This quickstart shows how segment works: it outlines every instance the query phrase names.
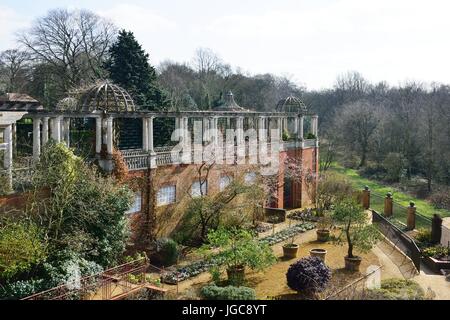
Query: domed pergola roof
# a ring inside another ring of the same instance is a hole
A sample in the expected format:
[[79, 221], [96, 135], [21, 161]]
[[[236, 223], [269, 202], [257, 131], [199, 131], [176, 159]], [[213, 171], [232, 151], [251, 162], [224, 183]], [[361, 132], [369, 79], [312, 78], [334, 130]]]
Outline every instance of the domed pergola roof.
[[291, 95], [279, 101], [276, 107], [276, 111], [281, 112], [292, 112], [305, 113], [307, 112], [307, 108], [304, 102], [300, 99]]
[[233, 112], [240, 111], [248, 111], [248, 110], [240, 106], [235, 102], [233, 93], [230, 90], [225, 96], [223, 104], [213, 109], [216, 111], [235, 111]]
[[107, 81], [103, 81], [96, 84], [83, 91], [79, 100], [78, 101], [77, 109], [84, 112], [95, 111], [99, 110], [109, 112], [134, 112], [136, 109], [133, 99], [127, 91], [119, 86]]

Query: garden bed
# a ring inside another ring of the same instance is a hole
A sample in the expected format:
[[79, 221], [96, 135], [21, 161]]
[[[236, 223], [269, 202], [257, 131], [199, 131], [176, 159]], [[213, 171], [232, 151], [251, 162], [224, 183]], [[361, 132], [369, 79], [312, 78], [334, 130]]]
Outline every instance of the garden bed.
[[422, 258], [424, 259], [423, 260], [424, 264], [428, 266], [432, 271], [438, 274], [441, 274], [441, 270], [446, 269], [450, 269], [450, 260], [440, 260], [432, 257], [426, 256]]
[[[197, 261], [185, 266], [177, 268], [175, 271], [168, 272], [161, 276], [161, 281], [167, 284], [176, 284], [180, 282], [199, 275], [200, 274], [208, 271], [212, 267], [222, 264], [223, 260], [220, 253], [208, 261], [204, 260]], [[314, 223], [306, 222], [288, 228], [269, 236], [260, 239], [261, 242], [265, 242], [271, 246], [284, 241], [296, 235], [315, 228]]]

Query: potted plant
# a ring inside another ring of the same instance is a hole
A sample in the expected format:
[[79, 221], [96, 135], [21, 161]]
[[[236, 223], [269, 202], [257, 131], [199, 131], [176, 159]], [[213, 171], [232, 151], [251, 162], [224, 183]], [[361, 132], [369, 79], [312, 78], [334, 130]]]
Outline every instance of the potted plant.
[[324, 262], [325, 262], [325, 259], [327, 251], [326, 249], [319, 249], [315, 248], [317, 249], [311, 249], [310, 252], [310, 256], [314, 257], [318, 257], [319, 258]]
[[353, 251], [355, 248], [362, 252], [368, 252], [375, 245], [379, 238], [379, 233], [376, 228], [372, 225], [370, 223], [368, 215], [359, 203], [353, 199], [347, 199], [340, 202], [336, 207], [333, 216], [333, 221], [340, 225], [341, 232], [338, 237], [334, 238], [335, 243], [342, 245], [345, 241], [348, 247], [347, 254], [345, 257], [345, 269], [352, 271], [358, 271], [362, 260], [360, 256], [355, 256]]
[[295, 236], [292, 236], [290, 242], [285, 244], [282, 246], [284, 259], [285, 258], [288, 259], [293, 259], [297, 257], [299, 246], [298, 244], [294, 243]]
[[325, 212], [323, 216], [319, 217], [318, 221], [317, 222], [317, 232], [316, 230], [317, 237], [317, 241], [322, 242], [326, 242], [329, 240], [330, 236], [330, 229], [332, 225], [332, 220], [329, 213]]
[[214, 258], [220, 261], [219, 267], [225, 266], [230, 284], [239, 286], [245, 281], [245, 272], [246, 268], [260, 271], [266, 268], [276, 261], [275, 257], [270, 246], [255, 239], [249, 231], [237, 228], [226, 229], [221, 227], [216, 230], [208, 232], [207, 243], [202, 246], [200, 250], [206, 259]]

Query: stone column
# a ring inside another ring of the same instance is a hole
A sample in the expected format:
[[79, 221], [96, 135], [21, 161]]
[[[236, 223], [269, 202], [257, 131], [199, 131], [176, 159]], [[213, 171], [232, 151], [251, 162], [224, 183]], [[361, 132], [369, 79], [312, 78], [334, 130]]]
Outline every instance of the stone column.
[[147, 121], [148, 143], [148, 151], [152, 154], [154, 154], [155, 153], [154, 148], [154, 142], [153, 127], [153, 123], [154, 117], [151, 117], [147, 119]]
[[96, 155], [98, 158], [101, 152], [102, 144], [102, 119], [101, 117], [97, 117], [96, 119], [95, 117], [96, 127], [96, 144], [95, 148], [96, 152]]
[[393, 214], [393, 200], [391, 192], [387, 193], [384, 202], [384, 216], [387, 217], [391, 217]]
[[236, 127], [237, 145], [239, 146], [243, 143], [243, 139], [244, 135], [243, 128], [244, 117], [238, 117], [236, 120]]
[[265, 118], [261, 116], [261, 117], [258, 118], [258, 143], [261, 141], [266, 141], [267, 139], [267, 134], [265, 126]]
[[12, 190], [12, 173], [13, 149], [13, 144], [12, 133], [13, 129], [11, 124], [8, 124], [4, 130], [4, 140], [6, 144], [6, 149], [4, 153], [4, 168], [7, 172], [7, 179], [8, 179], [7, 183], [9, 187], [8, 189]]
[[288, 122], [288, 118], [287, 117], [283, 117], [282, 123], [283, 121], [283, 127], [282, 131], [285, 132], [283, 131], [289, 132]]
[[237, 155], [239, 159], [245, 157], [245, 150], [244, 131], [244, 117], [240, 116], [241, 117], [236, 118], [236, 131], [237, 139], [236, 137], [237, 145]]
[[142, 136], [143, 142], [142, 147], [144, 152], [148, 152], [149, 148], [148, 141], [149, 136], [148, 129], [148, 118], [142, 118]]
[[68, 148], [70, 145], [70, 118], [65, 118], [64, 121], [64, 140]]
[[435, 244], [439, 244], [441, 243], [442, 231], [442, 226], [443, 220], [439, 214], [434, 214], [432, 220], [431, 240], [432, 243]]
[[106, 119], [106, 123], [107, 129], [106, 136], [107, 154], [109, 159], [113, 158], [112, 157], [113, 151], [113, 119], [114, 118], [110, 117]]
[[415, 228], [415, 224], [416, 210], [415, 203], [411, 201], [410, 204], [407, 209], [407, 229], [410, 230], [414, 230]]
[[54, 141], [58, 143], [61, 142], [61, 117], [58, 116], [51, 119], [51, 136]]
[[365, 186], [363, 191], [362, 194], [362, 202], [363, 208], [367, 210], [368, 209], [370, 208], [370, 190], [368, 186]]
[[304, 140], [304, 117], [302, 116], [301, 115], [298, 119], [298, 129], [297, 136], [300, 141]]
[[316, 136], [314, 137], [318, 138], [318, 116], [316, 115], [315, 114], [312, 118], [312, 133]]
[[[275, 120], [275, 130], [278, 130], [278, 137], [277, 137], [279, 142], [283, 141], [282, 140], [282, 134], [283, 136], [282, 127], [282, 118], [280, 117], [276, 117]], [[273, 134], [271, 133], [270, 133], [271, 135]]]
[[40, 127], [40, 122], [41, 122], [40, 118], [33, 118], [33, 158], [34, 160], [38, 160], [40, 156], [41, 150], [41, 146]]
[[44, 117], [42, 120], [42, 146], [43, 146], [48, 142], [49, 134], [49, 117]]
[[182, 132], [183, 141], [182, 143], [183, 147], [182, 160], [183, 163], [187, 164], [191, 162], [191, 153], [190, 136], [189, 138], [190, 133], [188, 131], [188, 117], [182, 117], [180, 120], [180, 124]]
[[153, 116], [149, 118], [147, 118], [147, 134], [148, 132], [147, 140], [149, 156], [150, 162], [149, 161], [150, 168], [155, 168], [157, 167], [156, 160], [156, 153], [154, 149], [154, 145], [153, 124], [154, 117]]

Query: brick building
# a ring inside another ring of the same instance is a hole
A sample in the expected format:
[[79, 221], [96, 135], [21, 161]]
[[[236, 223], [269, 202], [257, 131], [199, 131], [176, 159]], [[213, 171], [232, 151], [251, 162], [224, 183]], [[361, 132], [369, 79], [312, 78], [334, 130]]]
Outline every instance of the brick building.
[[[150, 222], [158, 237], [172, 234], [180, 218], [173, 209], [186, 194], [214, 193], [224, 188], [234, 177], [235, 172], [241, 172], [249, 183], [262, 172], [258, 168], [269, 166], [272, 170], [269, 174], [276, 175], [279, 182], [276, 188], [277, 197], [267, 202], [267, 206], [278, 208], [298, 208], [310, 204], [311, 193], [307, 192], [304, 176], [293, 179], [285, 176], [286, 159], [293, 159], [299, 162], [303, 170], [315, 176], [318, 171], [318, 116], [309, 113], [301, 100], [294, 97], [285, 98], [274, 108], [275, 112], [258, 112], [246, 109], [237, 104], [231, 92], [226, 95], [223, 105], [208, 111], [155, 112], [135, 105], [132, 98], [125, 90], [109, 82], [102, 82], [87, 89], [75, 96], [64, 99], [52, 110], [45, 110], [38, 101], [23, 95], [11, 94], [0, 99], [0, 148], [3, 159], [2, 173], [4, 180], [15, 193], [0, 198], [0, 206], [20, 203], [20, 186], [26, 185], [31, 163], [39, 158], [42, 146], [50, 139], [65, 143], [90, 161], [96, 161], [103, 170], [112, 171], [114, 167], [113, 154], [114, 149], [120, 150], [128, 167], [130, 181], [139, 180], [140, 184], [134, 184], [135, 202], [128, 212], [136, 229], [143, 221]], [[196, 176], [198, 165], [212, 161], [216, 164], [205, 184], [199, 184]]]

